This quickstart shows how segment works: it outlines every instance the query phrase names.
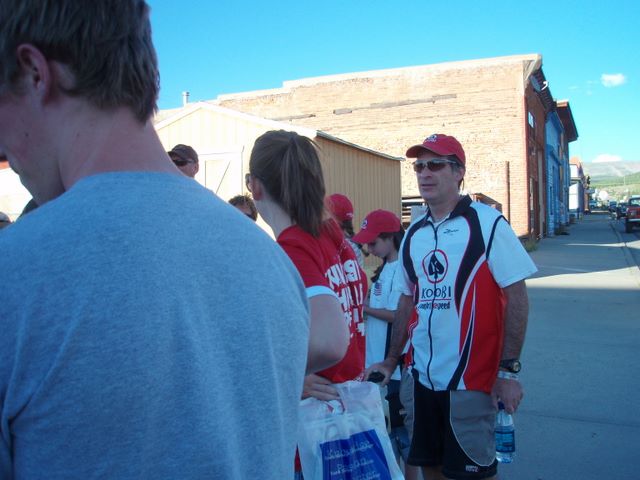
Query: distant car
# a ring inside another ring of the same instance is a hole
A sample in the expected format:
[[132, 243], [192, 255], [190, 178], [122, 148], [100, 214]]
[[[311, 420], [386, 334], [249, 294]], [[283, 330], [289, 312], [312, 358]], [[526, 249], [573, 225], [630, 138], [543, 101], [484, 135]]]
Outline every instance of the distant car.
[[608, 208], [609, 212], [613, 213], [616, 211], [617, 205], [617, 201], [611, 201], [609, 202], [609, 206]]
[[634, 227], [640, 227], [640, 195], [631, 196], [628, 202], [626, 213], [625, 224], [625, 231], [630, 234]]
[[617, 205], [616, 210], [616, 219], [618, 219], [626, 217], [627, 209], [627, 203], [621, 202]]

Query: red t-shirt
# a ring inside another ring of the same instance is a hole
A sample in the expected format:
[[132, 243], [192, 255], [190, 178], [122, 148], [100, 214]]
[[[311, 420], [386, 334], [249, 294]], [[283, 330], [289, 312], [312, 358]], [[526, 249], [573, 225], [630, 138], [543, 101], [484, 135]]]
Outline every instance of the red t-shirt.
[[320, 236], [317, 238], [306, 232], [296, 225], [287, 228], [278, 236], [277, 241], [290, 258], [298, 270], [306, 287], [308, 298], [321, 294], [333, 292], [339, 298], [350, 332], [350, 342], [344, 358], [334, 366], [317, 373], [334, 383], [338, 383], [354, 379], [360, 375], [364, 369], [365, 345], [365, 328], [363, 318], [363, 302], [367, 286], [366, 276], [363, 270], [359, 267], [356, 256], [351, 247], [346, 241], [336, 221], [329, 220], [324, 223]]

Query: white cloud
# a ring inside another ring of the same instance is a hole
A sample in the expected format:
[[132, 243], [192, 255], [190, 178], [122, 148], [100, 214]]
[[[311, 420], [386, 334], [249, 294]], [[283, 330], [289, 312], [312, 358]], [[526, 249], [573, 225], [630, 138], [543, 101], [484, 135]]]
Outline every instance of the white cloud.
[[599, 154], [593, 161], [593, 163], [602, 163], [617, 162], [622, 161], [622, 157], [618, 155], [608, 154]]
[[626, 83], [626, 76], [621, 73], [615, 74], [601, 74], [601, 82], [603, 86], [608, 87], [616, 87]]

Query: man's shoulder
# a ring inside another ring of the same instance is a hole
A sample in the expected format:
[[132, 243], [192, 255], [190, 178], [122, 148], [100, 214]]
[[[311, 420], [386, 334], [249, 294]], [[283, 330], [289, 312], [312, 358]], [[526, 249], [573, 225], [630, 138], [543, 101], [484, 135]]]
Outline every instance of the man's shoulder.
[[469, 208], [473, 209], [477, 214], [481, 221], [494, 221], [499, 218], [503, 217], [502, 212], [490, 206], [477, 201], [473, 201], [469, 204]]
[[0, 233], [0, 249], [3, 253], [4, 260], [9, 260], [17, 258], [18, 251], [21, 256], [38, 250], [37, 247], [48, 243], [47, 238], [57, 239], [61, 236], [72, 234], [69, 228], [63, 228], [61, 224], [56, 219], [67, 212], [65, 208], [58, 208], [54, 200], [34, 210], [23, 216]]
[[0, 250], [2, 254], [2, 268], [0, 268], [0, 284], [7, 288], [12, 297], [26, 297], [43, 282], [43, 278], [49, 278], [64, 270], [64, 262], [73, 254], [72, 237], [75, 232], [69, 225], [55, 220], [51, 215], [59, 217], [65, 213], [51, 206], [44, 205], [25, 216], [0, 232]]

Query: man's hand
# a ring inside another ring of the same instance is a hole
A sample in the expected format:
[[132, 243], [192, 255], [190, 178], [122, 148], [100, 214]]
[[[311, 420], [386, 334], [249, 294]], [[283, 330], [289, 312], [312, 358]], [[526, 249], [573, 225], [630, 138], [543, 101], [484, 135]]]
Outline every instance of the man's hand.
[[333, 385], [328, 379], [314, 374], [305, 376], [303, 389], [302, 398], [312, 397], [322, 401], [337, 400], [340, 398], [338, 392]]
[[392, 358], [388, 358], [382, 362], [373, 364], [365, 370], [364, 375], [364, 379], [368, 380], [369, 376], [374, 372], [378, 372], [384, 375], [384, 380], [380, 384], [382, 387], [388, 383], [393, 372], [397, 366], [397, 360]]
[[509, 379], [497, 378], [491, 391], [492, 400], [495, 408], [498, 409], [498, 401], [501, 401], [504, 405], [506, 413], [512, 414], [516, 411], [524, 395], [524, 392], [519, 381], [514, 379]]

